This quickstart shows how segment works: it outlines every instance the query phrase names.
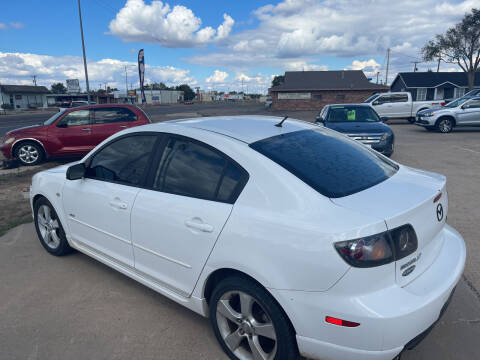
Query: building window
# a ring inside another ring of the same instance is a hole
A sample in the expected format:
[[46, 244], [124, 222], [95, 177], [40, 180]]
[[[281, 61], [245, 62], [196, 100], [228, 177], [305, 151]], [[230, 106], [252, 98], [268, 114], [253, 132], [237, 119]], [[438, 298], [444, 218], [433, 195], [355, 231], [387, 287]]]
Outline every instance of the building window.
[[425, 88], [417, 88], [417, 93], [416, 100], [419, 101], [426, 101], [427, 89]]
[[336, 96], [336, 100], [343, 101], [345, 100], [345, 95], [343, 94], [337, 94]]
[[314, 94], [313, 96], [314, 100], [322, 100], [322, 94]]
[[458, 98], [464, 96], [465, 94], [466, 89], [464, 88], [454, 88], [454, 98]]

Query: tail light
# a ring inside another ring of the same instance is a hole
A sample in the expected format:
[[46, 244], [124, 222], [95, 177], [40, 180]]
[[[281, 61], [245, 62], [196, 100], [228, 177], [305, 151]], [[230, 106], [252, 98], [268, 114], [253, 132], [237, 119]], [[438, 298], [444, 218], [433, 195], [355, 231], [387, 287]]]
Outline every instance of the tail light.
[[440, 104], [441, 106], [445, 106], [446, 104], [446, 102], [441, 102]]
[[334, 244], [337, 251], [340, 255], [350, 266], [363, 268], [373, 267], [387, 264], [405, 257], [416, 251], [418, 244], [417, 238], [414, 230], [411, 225], [405, 225], [400, 227], [378, 234], [357, 239], [338, 242]]

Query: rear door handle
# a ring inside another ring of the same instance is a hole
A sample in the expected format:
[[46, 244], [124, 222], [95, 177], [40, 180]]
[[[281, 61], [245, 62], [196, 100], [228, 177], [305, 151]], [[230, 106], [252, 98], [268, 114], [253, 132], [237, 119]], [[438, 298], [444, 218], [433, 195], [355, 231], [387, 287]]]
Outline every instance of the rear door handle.
[[129, 126], [123, 125], [118, 126], [121, 128], [126, 128]]
[[186, 220], [185, 223], [186, 226], [190, 228], [198, 230], [203, 232], [207, 232], [209, 233], [213, 232], [214, 228], [213, 226], [205, 223], [192, 220]]
[[80, 130], [87, 131], [91, 131], [91, 128], [83, 128]]
[[128, 206], [125, 202], [122, 202], [119, 198], [115, 198], [115, 199], [109, 202], [109, 205], [114, 208], [116, 209], [125, 210], [129, 207]]

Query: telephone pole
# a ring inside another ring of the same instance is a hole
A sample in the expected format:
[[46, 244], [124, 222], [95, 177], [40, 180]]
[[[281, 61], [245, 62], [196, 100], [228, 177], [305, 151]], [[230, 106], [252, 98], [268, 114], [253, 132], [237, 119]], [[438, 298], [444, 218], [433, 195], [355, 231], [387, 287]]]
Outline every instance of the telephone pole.
[[418, 70], [417, 65], [419, 63], [421, 63], [421, 61], [412, 61], [411, 63], [415, 64], [414, 65], [414, 72], [416, 72]]
[[390, 52], [390, 48], [388, 48], [387, 51], [387, 64], [386, 69], [385, 84], [386, 86], [388, 79], [389, 68]]
[[33, 80], [34, 86], [37, 86], [37, 75], [34, 75], [32, 76]]
[[87, 65], [84, 41], [83, 28], [81, 11], [80, 0], [78, 0], [79, 21], [80, 23], [81, 38], [83, 54], [84, 69], [85, 71], [86, 86], [88, 103], [89, 105], [91, 101], [90, 93], [88, 75]]
[[378, 84], [379, 78], [379, 76], [380, 72], [378, 71], [377, 70], [376, 77], [376, 84]]
[[441, 57], [439, 57], [438, 60], [437, 68], [437, 72], [439, 72], [440, 66]]

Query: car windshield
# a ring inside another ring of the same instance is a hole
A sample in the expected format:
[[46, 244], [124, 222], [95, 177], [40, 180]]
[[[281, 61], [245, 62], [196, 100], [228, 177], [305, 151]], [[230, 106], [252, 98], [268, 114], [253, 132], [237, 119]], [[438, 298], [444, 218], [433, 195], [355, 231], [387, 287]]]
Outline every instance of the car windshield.
[[380, 96], [380, 94], [375, 94], [371, 96], [364, 101], [364, 103], [369, 103], [376, 99], [376, 98]]
[[471, 99], [472, 98], [460, 98], [451, 102], [444, 106], [446, 108], [454, 108], [460, 106], [467, 101]]
[[257, 151], [278, 164], [323, 195], [332, 198], [336, 198], [350, 195], [366, 189], [386, 180], [395, 174], [398, 169], [397, 165], [358, 142], [343, 135], [327, 129], [319, 129], [317, 130], [303, 130], [275, 136], [252, 143], [250, 147]]
[[344, 105], [340, 106], [331, 106], [328, 112], [326, 121], [329, 122], [379, 122], [380, 118], [374, 110], [368, 106], [361, 106]]
[[61, 110], [63, 111], [58, 112], [48, 119], [42, 123], [44, 124], [42, 125], [50, 125], [56, 121], [65, 111], [66, 110]]

